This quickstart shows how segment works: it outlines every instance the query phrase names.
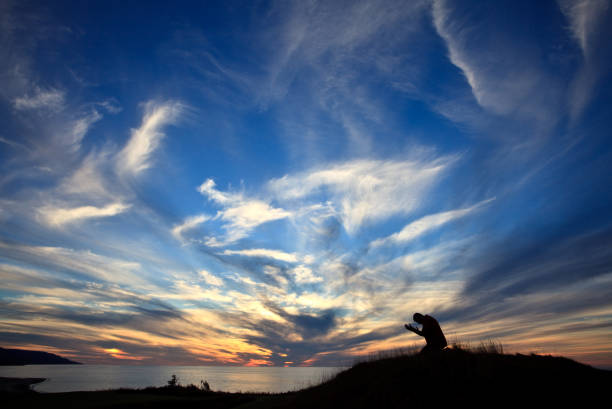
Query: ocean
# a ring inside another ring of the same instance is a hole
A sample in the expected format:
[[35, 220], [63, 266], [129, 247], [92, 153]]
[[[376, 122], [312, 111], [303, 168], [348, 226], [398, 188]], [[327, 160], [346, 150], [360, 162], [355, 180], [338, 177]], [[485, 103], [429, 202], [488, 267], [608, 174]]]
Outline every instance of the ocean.
[[195, 384], [199, 386], [201, 381], [207, 381], [212, 390], [231, 392], [283, 392], [301, 389], [321, 383], [344, 369], [339, 367], [241, 367], [219, 366], [134, 366], [112, 365], [27, 365], [25, 366], [0, 366], [0, 377], [30, 377], [47, 378], [47, 380], [32, 387], [39, 392], [54, 392], [87, 391], [122, 388], [142, 388], [150, 386], [164, 386], [174, 373], [177, 377], [181, 385]]

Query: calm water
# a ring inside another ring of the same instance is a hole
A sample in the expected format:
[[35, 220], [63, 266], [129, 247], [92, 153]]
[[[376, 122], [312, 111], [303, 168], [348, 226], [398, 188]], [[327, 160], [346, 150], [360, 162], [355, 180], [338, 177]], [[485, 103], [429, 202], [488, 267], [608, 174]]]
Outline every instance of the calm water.
[[27, 365], [25, 366], [0, 366], [0, 377], [33, 377], [48, 378], [45, 382], [35, 385], [34, 390], [41, 392], [58, 392], [96, 390], [125, 387], [126, 388], [141, 388], [149, 386], [165, 386], [172, 375], [176, 374], [181, 385], [195, 384], [199, 385], [201, 380], [207, 380], [212, 390], [234, 392], [282, 392], [299, 389], [320, 383], [344, 369], [332, 367], [234, 367], [208, 366], [122, 366], [100, 365]]

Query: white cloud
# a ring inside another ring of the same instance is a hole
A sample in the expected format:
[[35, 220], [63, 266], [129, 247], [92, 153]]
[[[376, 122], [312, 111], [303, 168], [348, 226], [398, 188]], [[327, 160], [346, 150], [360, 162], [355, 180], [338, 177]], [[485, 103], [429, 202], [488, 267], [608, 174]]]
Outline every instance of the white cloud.
[[211, 217], [204, 214], [199, 214], [201, 215], [197, 215], [189, 217], [181, 224], [174, 226], [171, 231], [173, 236], [178, 240], [183, 241], [183, 233], [188, 230], [192, 229], [203, 223]]
[[208, 179], [200, 185], [197, 190], [203, 195], [216, 202], [221, 205], [236, 203], [242, 201], [242, 195], [222, 192], [214, 188], [216, 185], [213, 179]]
[[81, 118], [74, 121], [71, 125], [71, 127], [66, 136], [66, 142], [71, 145], [78, 147], [91, 126], [102, 118], [102, 115], [95, 110], [92, 111], [92, 112], [85, 116]]
[[558, 2], [561, 9], [568, 19], [570, 23], [571, 33], [579, 44], [585, 56], [589, 56], [591, 52], [591, 48], [590, 37], [597, 31], [602, 20], [601, 18], [610, 5], [608, 0], [559, 0]]
[[5, 254], [9, 254], [11, 259], [31, 263], [54, 267], [63, 273], [66, 269], [83, 274], [112, 283], [118, 283], [146, 287], [150, 285], [144, 281], [139, 273], [142, 266], [136, 262], [113, 258], [101, 255], [88, 250], [78, 250], [60, 247], [42, 246], [14, 245], [0, 242], [0, 248]]
[[355, 233], [361, 225], [367, 222], [377, 222], [397, 214], [408, 214], [420, 205], [425, 195], [453, 160], [448, 157], [429, 161], [421, 160], [388, 161], [378, 160], [356, 160], [324, 169], [315, 170], [292, 176], [288, 176], [270, 181], [269, 187], [280, 199], [289, 201], [315, 195], [331, 196], [331, 201], [342, 220], [347, 233]]
[[217, 288], [202, 289], [199, 285], [187, 282], [183, 280], [178, 280], [174, 282], [174, 292], [167, 292], [152, 294], [156, 297], [164, 299], [187, 300], [208, 300], [221, 303], [229, 303], [233, 301], [232, 297], [228, 296]]
[[298, 262], [299, 258], [297, 254], [284, 252], [279, 250], [265, 249], [258, 249], [231, 250], [226, 250], [221, 254], [226, 255], [238, 255], [250, 257], [258, 257], [269, 258], [287, 262], [292, 263]]
[[34, 92], [30, 95], [26, 95], [14, 99], [13, 102], [14, 107], [19, 110], [46, 109], [53, 111], [59, 111], [63, 109], [64, 101], [64, 93], [57, 89], [51, 88], [46, 90], [35, 86]]
[[375, 240], [371, 244], [372, 247], [376, 247], [389, 244], [404, 243], [412, 240], [419, 236], [424, 234], [454, 220], [464, 217], [476, 211], [486, 204], [494, 200], [494, 198], [482, 201], [470, 207], [466, 208], [433, 214], [425, 216], [405, 226], [402, 230], [387, 237]]
[[64, 193], [79, 195], [83, 195], [93, 199], [109, 199], [114, 196], [107, 189], [107, 183], [105, 178], [103, 177], [101, 169], [107, 160], [107, 155], [101, 155], [89, 154], [83, 161], [80, 167], [71, 175], [62, 181], [59, 190]]
[[219, 277], [211, 273], [206, 270], [200, 270], [198, 274], [203, 278], [206, 283], [215, 286], [222, 286], [223, 284], [223, 280]]
[[323, 278], [319, 276], [314, 275], [311, 269], [303, 265], [301, 265], [292, 269], [291, 272], [294, 276], [296, 282], [300, 284], [313, 283], [322, 282]]
[[[285, 2], [282, 6], [278, 4], [275, 11], [281, 15], [281, 26], [273, 28], [274, 35], [278, 37], [278, 46], [271, 62], [268, 81], [264, 84], [269, 98], [284, 98], [290, 85], [302, 67], [307, 66], [315, 68], [325, 67], [317, 84], [319, 88], [325, 89], [329, 82], [347, 73], [341, 67], [347, 62], [352, 65], [359, 63], [358, 58], [351, 58], [357, 48], [361, 58], [369, 57], [376, 59], [381, 56], [380, 51], [391, 41], [405, 36], [397, 35], [398, 28], [404, 34], [416, 26], [423, 11], [427, 9], [427, 1], [398, 2], [387, 0], [382, 1], [348, 2]], [[384, 45], [378, 43], [381, 37], [385, 39]]]
[[10, 140], [7, 139], [1, 136], [0, 137], [0, 143], [3, 143], [16, 149], [22, 149], [26, 151], [30, 150], [29, 149], [28, 147], [20, 143]]
[[126, 145], [118, 155], [117, 162], [118, 169], [120, 173], [125, 174], [136, 175], [150, 167], [150, 157], [157, 148], [165, 135], [161, 130], [165, 126], [175, 122], [183, 109], [183, 105], [178, 102], [167, 102], [162, 104], [150, 101], [145, 106], [145, 113], [140, 127], [132, 130], [130, 139]]
[[558, 0], [559, 7], [569, 21], [571, 34], [579, 44], [584, 57], [584, 63], [570, 87], [570, 96], [569, 102], [572, 118], [576, 119], [583, 111], [590, 99], [599, 79], [609, 71], [610, 59], [606, 52], [608, 41], [607, 37], [602, 35], [603, 24], [607, 20], [610, 6], [610, 2], [605, 0]]
[[109, 99], [95, 104], [100, 106], [103, 108], [108, 112], [112, 114], [116, 114], [122, 111], [122, 107], [119, 105], [115, 99]]
[[[280, 268], [275, 266], [267, 265], [263, 267], [263, 272], [268, 275], [274, 278], [279, 285], [285, 290], [289, 284], [289, 282], [285, 276], [281, 272]], [[278, 294], [278, 288], [275, 288], [274, 290], [264, 283], [260, 283], [258, 286], [263, 287], [267, 290], [269, 297], [273, 292]], [[282, 295], [286, 295], [286, 292], [283, 292]]]
[[113, 203], [103, 207], [85, 206], [69, 208], [42, 207], [39, 212], [47, 223], [53, 226], [61, 226], [65, 224], [83, 221], [88, 219], [114, 216], [123, 212], [130, 208], [132, 206], [121, 203]]
[[249, 200], [238, 205], [227, 209], [222, 212], [222, 219], [230, 221], [235, 225], [246, 229], [250, 229], [258, 225], [266, 222], [285, 218], [290, 216], [291, 213], [279, 208], [274, 208], [267, 203], [257, 200]]
[[199, 192], [220, 205], [225, 209], [218, 212], [215, 218], [220, 219], [225, 221], [224, 228], [226, 232], [225, 240], [219, 241], [215, 238], [209, 238], [207, 244], [213, 246], [220, 246], [229, 244], [247, 236], [256, 227], [261, 224], [272, 221], [286, 218], [291, 216], [291, 212], [285, 210], [280, 208], [274, 208], [267, 202], [257, 199], [246, 198], [243, 194], [222, 192], [216, 189], [214, 181], [208, 178], [198, 189]]
[[565, 86], [556, 82], [554, 78], [550, 77], [539, 64], [539, 58], [530, 58], [533, 51], [525, 42], [508, 42], [505, 36], [493, 28], [486, 31], [476, 22], [469, 21], [471, 14], [460, 10], [461, 4], [444, 0], [434, 0], [432, 9], [434, 26], [446, 45], [450, 62], [462, 71], [474, 97], [479, 106], [490, 112], [500, 115], [512, 115], [516, 114], [536, 120], [547, 125], [555, 123], [558, 115], [555, 111], [561, 98], [561, 93]]

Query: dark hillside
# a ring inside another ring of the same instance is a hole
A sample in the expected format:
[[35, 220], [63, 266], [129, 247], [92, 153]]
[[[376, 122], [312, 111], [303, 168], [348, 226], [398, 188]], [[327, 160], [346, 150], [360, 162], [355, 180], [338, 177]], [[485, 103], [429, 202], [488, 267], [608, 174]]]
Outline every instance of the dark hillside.
[[80, 364], [70, 360], [48, 352], [14, 349], [10, 349], [0, 348], [0, 365], [18, 365], [47, 364]]
[[[525, 404], [578, 403], [595, 402], [599, 397], [608, 400], [609, 389], [612, 385], [612, 372], [595, 369], [565, 358], [533, 355], [511, 355], [492, 353], [474, 353], [461, 350], [448, 350], [436, 355], [412, 355], [361, 363], [342, 373], [332, 380], [321, 385], [286, 396], [286, 401], [270, 407], [321, 408], [397, 408], [457, 405], [498, 406]], [[252, 407], [261, 407], [254, 402]]]
[[533, 355], [511, 355], [496, 353], [476, 352], [454, 349], [431, 355], [406, 355], [360, 363], [322, 384], [296, 392], [279, 394], [229, 393], [203, 390], [193, 385], [142, 389], [136, 390], [123, 389], [111, 391], [38, 394], [34, 392], [5, 395], [4, 402], [7, 408], [131, 408], [251, 408], [427, 408], [448, 407], [452, 409], [463, 407], [539, 407], [547, 408], [555, 405], [587, 407], [609, 400], [609, 389], [612, 385], [612, 372], [596, 369], [565, 358]]

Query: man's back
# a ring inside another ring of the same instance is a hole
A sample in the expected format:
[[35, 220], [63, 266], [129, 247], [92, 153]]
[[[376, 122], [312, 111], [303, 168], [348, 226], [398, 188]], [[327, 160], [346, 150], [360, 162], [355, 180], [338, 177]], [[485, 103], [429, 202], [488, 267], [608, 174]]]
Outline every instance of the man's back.
[[428, 315], [424, 315], [422, 324], [423, 326], [422, 333], [426, 340], [427, 346], [433, 347], [441, 349], [447, 346], [447, 342], [439, 324], [436, 319]]

